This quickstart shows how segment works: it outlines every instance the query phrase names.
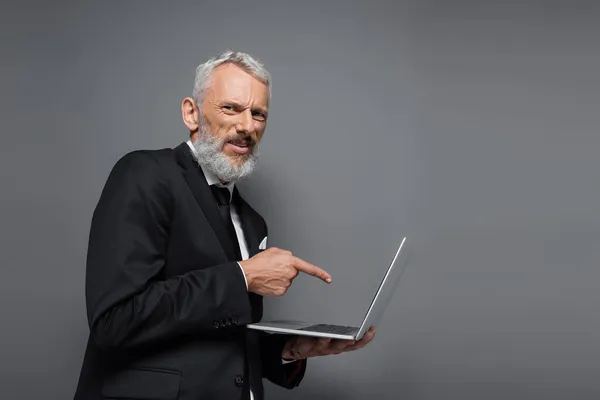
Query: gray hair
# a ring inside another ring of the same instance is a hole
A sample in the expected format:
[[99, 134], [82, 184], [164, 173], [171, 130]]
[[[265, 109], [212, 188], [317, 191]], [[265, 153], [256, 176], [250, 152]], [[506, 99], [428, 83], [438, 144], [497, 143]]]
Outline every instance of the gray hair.
[[248, 54], [240, 52], [227, 51], [216, 57], [214, 57], [199, 65], [196, 70], [193, 93], [193, 97], [199, 105], [202, 103], [204, 94], [206, 90], [210, 86], [212, 74], [217, 67], [221, 65], [230, 63], [237, 66], [261, 81], [268, 87], [270, 100], [272, 82], [270, 74], [265, 68], [262, 63]]

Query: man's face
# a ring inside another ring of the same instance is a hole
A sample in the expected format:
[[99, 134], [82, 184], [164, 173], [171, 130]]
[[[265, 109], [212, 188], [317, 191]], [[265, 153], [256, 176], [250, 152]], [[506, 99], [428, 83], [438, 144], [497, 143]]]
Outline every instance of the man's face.
[[[203, 102], [199, 105], [197, 127], [198, 132], [192, 135], [192, 140], [198, 156], [198, 160], [224, 182], [231, 182], [248, 176], [256, 167], [258, 146], [266, 127], [269, 96], [269, 91], [266, 85], [240, 68], [232, 64], [226, 64], [214, 70], [209, 87], [204, 93]], [[186, 114], [186, 106], [184, 101], [184, 114]], [[193, 123], [187, 125], [191, 127], [197, 125]]]
[[200, 107], [200, 112], [204, 120], [205, 130], [219, 140], [223, 141], [222, 151], [231, 161], [234, 165], [239, 166], [248, 160], [265, 132], [268, 109], [269, 92], [266, 85], [234, 64], [226, 64], [217, 68], [213, 73], [210, 86], [205, 93], [204, 100]]

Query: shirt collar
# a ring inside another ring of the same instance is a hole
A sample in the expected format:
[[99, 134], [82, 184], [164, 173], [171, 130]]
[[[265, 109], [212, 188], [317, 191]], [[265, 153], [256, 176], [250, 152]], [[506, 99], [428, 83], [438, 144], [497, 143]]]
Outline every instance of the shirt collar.
[[[228, 189], [230, 193], [230, 197], [232, 195], [234, 187], [234, 183], [232, 182], [224, 186], [217, 177], [209, 170], [200, 163], [199, 164], [201, 169], [204, 175], [209, 186], [214, 185], [220, 187], [224, 187]], [[188, 140], [187, 143], [193, 153], [193, 154], [197, 156], [196, 150], [191, 140]]]

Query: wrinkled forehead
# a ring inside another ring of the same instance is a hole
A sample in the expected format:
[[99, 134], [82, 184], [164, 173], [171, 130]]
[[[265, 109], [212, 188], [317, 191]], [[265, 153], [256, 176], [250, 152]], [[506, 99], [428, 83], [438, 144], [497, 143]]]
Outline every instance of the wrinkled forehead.
[[216, 68], [212, 75], [207, 93], [214, 101], [233, 100], [243, 103], [250, 103], [268, 108], [269, 100], [269, 89], [267, 85], [259, 79], [241, 68], [233, 64], [226, 64]]

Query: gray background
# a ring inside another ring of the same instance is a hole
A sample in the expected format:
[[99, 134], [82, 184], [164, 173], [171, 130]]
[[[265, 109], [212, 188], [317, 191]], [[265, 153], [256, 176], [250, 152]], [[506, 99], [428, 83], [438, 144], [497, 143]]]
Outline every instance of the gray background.
[[267, 384], [269, 399], [593, 399], [600, 397], [600, 289], [600, 175], [598, 11], [588, 3], [567, 1], [529, 3], [433, 1], [295, 2], [256, 0], [252, 2], [89, 2], [25, 1], [2, 5], [2, 97], [1, 296], [0, 399], [69, 399], [77, 381], [87, 334], [84, 298], [85, 257], [90, 217], [110, 168], [127, 150], [175, 146], [187, 138], [180, 116], [180, 100], [190, 93], [195, 65], [228, 48], [250, 52], [266, 63], [274, 78], [274, 96], [258, 174], [242, 185], [248, 198], [270, 223], [270, 244], [286, 248], [331, 272], [335, 281], [331, 287], [301, 276], [285, 297], [267, 301], [267, 316], [282, 316], [291, 309], [296, 317], [358, 324], [401, 235], [410, 235], [415, 253], [373, 344], [357, 353], [311, 360], [304, 383], [292, 393]]

